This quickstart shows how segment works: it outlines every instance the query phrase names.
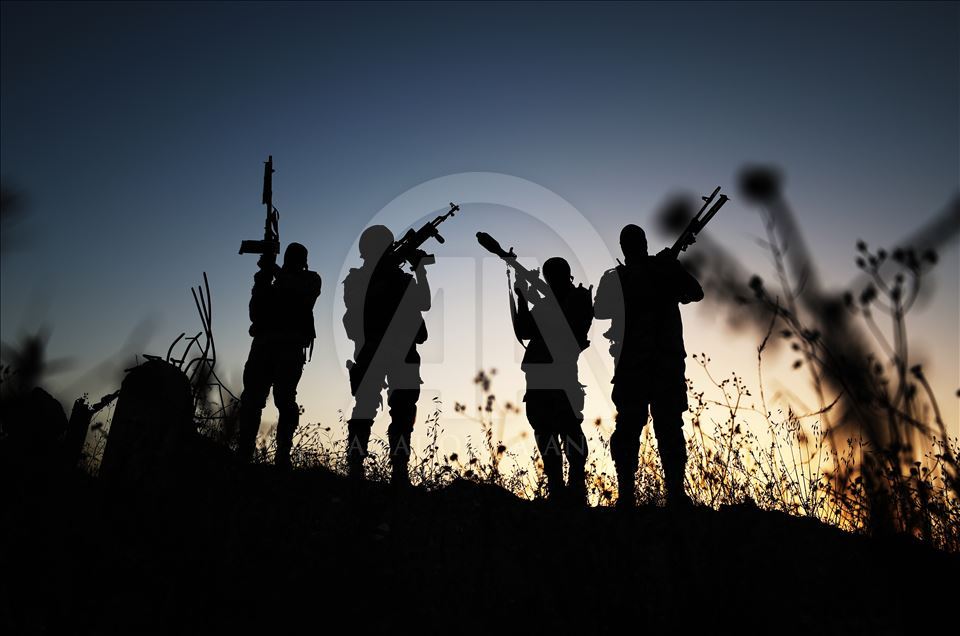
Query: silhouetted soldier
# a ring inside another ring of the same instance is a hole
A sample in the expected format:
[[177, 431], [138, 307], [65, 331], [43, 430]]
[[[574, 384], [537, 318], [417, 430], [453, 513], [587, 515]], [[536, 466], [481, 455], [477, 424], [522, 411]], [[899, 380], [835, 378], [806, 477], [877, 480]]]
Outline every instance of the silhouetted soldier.
[[599, 284], [593, 313], [597, 319], [612, 319], [611, 329], [605, 334], [612, 340], [610, 349], [615, 361], [612, 398], [617, 409], [616, 428], [611, 439], [611, 451], [618, 475], [619, 506], [633, 506], [641, 433], [650, 412], [658, 444], [669, 504], [689, 504], [684, 488], [686, 450], [682, 427], [682, 414], [687, 408], [687, 399], [682, 324], [678, 304], [700, 301], [704, 294], [697, 280], [666, 249], [656, 256], [648, 256], [646, 238], [642, 228], [628, 224], [621, 232], [620, 242], [626, 263], [605, 272]]
[[395, 240], [392, 232], [383, 225], [366, 228], [359, 241], [360, 255], [364, 262], [362, 267], [351, 269], [344, 282], [344, 299], [346, 310], [343, 320], [347, 335], [355, 344], [354, 362], [349, 363], [351, 391], [356, 401], [348, 426], [348, 470], [352, 478], [361, 479], [364, 473], [363, 464], [375, 415], [382, 403], [381, 392], [386, 386], [391, 420], [388, 430], [393, 483], [401, 486], [409, 483], [408, 470], [411, 436], [416, 416], [420, 387], [420, 358], [415, 345], [425, 342], [428, 334], [421, 314], [431, 307], [430, 291], [423, 262], [417, 265], [414, 276], [401, 270], [403, 264], [386, 255]]
[[279, 416], [276, 434], [276, 466], [289, 468], [292, 442], [299, 418], [299, 407], [296, 401], [296, 391], [306, 359], [306, 349], [312, 349], [315, 331], [312, 309], [321, 291], [321, 276], [307, 268], [307, 249], [299, 243], [291, 243], [285, 251], [283, 266], [279, 268], [270, 255], [264, 255], [258, 262], [259, 270], [254, 276], [254, 283], [249, 308], [253, 340], [243, 375], [244, 388], [241, 397], [239, 455], [245, 461], [249, 461], [255, 449], [261, 414], [271, 387]]
[[[543, 461], [551, 500], [559, 498], [564, 494], [562, 451], [566, 454], [569, 465], [569, 494], [571, 501], [586, 502], [585, 469], [587, 441], [581, 427], [583, 419], [584, 393], [579, 381], [577, 364], [580, 353], [588, 346], [587, 335], [593, 316], [591, 292], [583, 287], [574, 287], [569, 264], [563, 258], [555, 257], [544, 262], [543, 275], [552, 293], [544, 298], [533, 295], [527, 282], [521, 279], [515, 288], [518, 299], [518, 308], [514, 323], [517, 338], [529, 341], [521, 366], [526, 376], [527, 388], [524, 399], [528, 419], [534, 431], [534, 436]], [[528, 308], [528, 297], [535, 302], [533, 309]]]

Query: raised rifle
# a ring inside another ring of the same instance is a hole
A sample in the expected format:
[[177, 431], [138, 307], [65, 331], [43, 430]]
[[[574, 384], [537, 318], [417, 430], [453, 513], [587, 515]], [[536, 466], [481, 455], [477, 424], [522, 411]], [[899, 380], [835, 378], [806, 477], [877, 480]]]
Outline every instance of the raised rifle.
[[[531, 298], [529, 294], [524, 294], [528, 302], [535, 304], [542, 301], [554, 298], [554, 293], [548, 284], [541, 278], [539, 269], [528, 269], [520, 264], [512, 247], [508, 252], [503, 250], [499, 243], [491, 236], [484, 232], [477, 232], [476, 236], [480, 245], [490, 252], [504, 260], [515, 273], [517, 282], [524, 282], [529, 290], [536, 292], [536, 296]], [[517, 332], [517, 308], [512, 288], [508, 292], [510, 303], [511, 317], [518, 342], [525, 348], [523, 340]], [[592, 307], [592, 286], [584, 288], [581, 282], [576, 291], [583, 294], [588, 307]], [[586, 338], [586, 331], [575, 337], [580, 351], [584, 350], [589, 346], [589, 342]], [[510, 269], [507, 269], [508, 286], [510, 286]], [[588, 312], [592, 320], [592, 309]]]
[[435, 238], [441, 245], [446, 241], [438, 231], [439, 225], [460, 210], [459, 206], [451, 202], [449, 211], [436, 217], [433, 221], [425, 224], [418, 230], [409, 229], [402, 238], [394, 242], [385, 256], [398, 265], [409, 263], [411, 270], [415, 270], [421, 265], [431, 264], [435, 262], [435, 255], [426, 253], [421, 247], [429, 238]]
[[[718, 186], [709, 197], [705, 196], [701, 197], [704, 203], [697, 215], [692, 218], [683, 232], [671, 248], [670, 252], [674, 258], [679, 257], [680, 252], [686, 250], [689, 246], [695, 242], [697, 235], [729, 199], [726, 195], [720, 194], [720, 187]], [[713, 202], [709, 210], [706, 208]]]
[[272, 154], [265, 163], [263, 182], [262, 202], [266, 207], [266, 218], [264, 228], [264, 240], [242, 240], [239, 254], [252, 253], [261, 255], [261, 261], [275, 262], [280, 247], [278, 227], [279, 213], [272, 203], [272, 175], [274, 171], [272, 161]]
[[[530, 270], [520, 264], [511, 246], [509, 252], [503, 250], [499, 243], [491, 236], [484, 232], [477, 232], [476, 236], [480, 245], [490, 252], [504, 260], [514, 271], [518, 282], [523, 281], [530, 288], [536, 291], [541, 297], [545, 298], [553, 294], [549, 286], [541, 277], [539, 269]], [[540, 298], [530, 298], [530, 302], [536, 302]]]

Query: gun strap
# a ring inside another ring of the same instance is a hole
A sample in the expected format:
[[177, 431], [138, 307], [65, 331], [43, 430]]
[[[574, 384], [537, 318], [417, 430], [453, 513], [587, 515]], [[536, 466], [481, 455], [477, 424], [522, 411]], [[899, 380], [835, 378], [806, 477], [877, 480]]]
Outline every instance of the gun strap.
[[508, 291], [508, 295], [511, 313], [511, 321], [515, 336], [520, 345], [525, 349], [527, 348], [520, 336], [517, 329], [517, 322], [518, 312], [511, 281], [510, 270], [509, 265], [507, 269]]

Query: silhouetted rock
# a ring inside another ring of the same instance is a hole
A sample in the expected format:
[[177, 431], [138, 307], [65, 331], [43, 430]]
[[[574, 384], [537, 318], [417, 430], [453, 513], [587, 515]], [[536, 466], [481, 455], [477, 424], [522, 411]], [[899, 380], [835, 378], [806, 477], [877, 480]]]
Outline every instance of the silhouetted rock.
[[108, 434], [106, 446], [99, 473], [103, 479], [128, 489], [134, 489], [161, 481], [172, 471], [177, 470], [177, 464], [195, 432], [193, 422], [193, 401], [189, 381], [186, 375], [174, 366], [161, 360], [150, 360], [129, 372], [121, 386], [120, 394]]

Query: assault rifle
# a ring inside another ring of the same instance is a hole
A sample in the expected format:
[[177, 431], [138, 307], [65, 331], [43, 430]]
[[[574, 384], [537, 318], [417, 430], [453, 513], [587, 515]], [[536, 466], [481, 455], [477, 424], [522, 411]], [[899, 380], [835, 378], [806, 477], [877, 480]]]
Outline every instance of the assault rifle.
[[691, 219], [689, 223], [681, 235], [669, 250], [673, 257], [677, 258], [681, 251], [685, 250], [696, 240], [696, 236], [730, 198], [725, 195], [721, 194], [704, 216], [704, 212], [713, 200], [717, 197], [721, 188], [718, 186], [709, 197], [705, 196], [701, 197], [704, 203], [697, 215]]
[[[504, 251], [498, 242], [491, 236], [484, 232], [477, 232], [476, 236], [480, 245], [490, 252], [504, 260], [514, 271], [518, 283], [522, 281], [530, 288], [536, 291], [541, 297], [545, 298], [553, 294], [549, 286], [541, 277], [539, 269], [530, 270], [521, 265], [518, 261], [512, 247], [509, 252]], [[530, 299], [534, 302], [538, 299]]]
[[394, 242], [387, 252], [385, 257], [391, 260], [398, 265], [409, 263], [411, 270], [415, 270], [421, 265], [431, 264], [435, 262], [435, 256], [427, 253], [420, 248], [429, 238], [435, 238], [441, 245], [446, 241], [438, 231], [439, 225], [460, 210], [459, 206], [451, 202], [449, 211], [436, 217], [433, 221], [425, 224], [418, 230], [409, 229], [402, 238]]
[[[555, 298], [554, 292], [549, 285], [541, 278], [539, 269], [530, 270], [520, 264], [512, 247], [508, 252], [504, 251], [498, 242], [489, 234], [482, 232], [477, 232], [476, 236], [480, 245], [492, 253], [504, 260], [515, 273], [517, 282], [525, 284], [527, 290], [532, 290], [538, 295], [531, 298], [529, 293], [523, 293], [522, 289], [517, 293], [522, 293], [528, 302], [535, 303]], [[517, 320], [518, 312], [512, 289], [508, 291], [512, 321], [517, 339], [524, 348], [527, 348], [517, 331]], [[583, 295], [587, 307], [592, 307], [592, 286], [585, 289], [581, 283], [574, 291]], [[586, 337], [588, 329], [584, 329], [583, 333], [575, 336], [581, 352], [589, 346], [589, 341]], [[507, 269], [508, 286], [510, 286], [510, 270]], [[588, 313], [592, 320], [592, 308]]]
[[270, 262], [275, 262], [280, 247], [278, 227], [279, 213], [272, 203], [272, 175], [274, 171], [272, 161], [272, 154], [265, 163], [264, 169], [262, 203], [266, 206], [266, 218], [264, 228], [264, 240], [242, 240], [239, 252], [241, 254], [249, 253], [261, 255], [261, 261]]

